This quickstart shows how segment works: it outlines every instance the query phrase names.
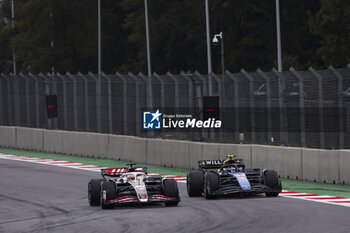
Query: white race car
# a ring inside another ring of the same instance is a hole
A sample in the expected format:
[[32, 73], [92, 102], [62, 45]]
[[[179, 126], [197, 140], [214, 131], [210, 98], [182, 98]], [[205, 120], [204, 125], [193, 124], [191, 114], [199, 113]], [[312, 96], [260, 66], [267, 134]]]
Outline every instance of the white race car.
[[141, 203], [160, 202], [164, 202], [166, 206], [177, 206], [180, 201], [180, 197], [176, 180], [163, 178], [162, 176], [147, 176], [147, 167], [133, 167], [134, 163], [131, 163], [129, 168], [117, 168], [101, 169], [101, 174], [104, 179], [92, 179], [88, 184], [88, 201], [91, 206], [96, 206], [100, 205], [102, 209], [113, 208], [116, 204], [129, 203]]

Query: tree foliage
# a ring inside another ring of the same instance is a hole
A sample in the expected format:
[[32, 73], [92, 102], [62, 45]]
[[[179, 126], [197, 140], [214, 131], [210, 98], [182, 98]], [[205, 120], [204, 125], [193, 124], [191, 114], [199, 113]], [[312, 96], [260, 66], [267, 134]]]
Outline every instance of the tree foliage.
[[323, 63], [327, 65], [331, 64], [337, 67], [341, 67], [347, 65], [350, 60], [350, 2], [345, 0], [321, 0], [322, 4], [320, 9], [315, 15], [311, 15], [309, 21], [311, 32], [319, 38], [319, 48], [317, 51], [317, 55], [322, 59]]
[[[97, 0], [82, 1], [74, 0], [15, 0], [15, 30], [11, 30], [11, 21], [10, 0], [5, 0], [3, 4], [4, 15], [8, 20], [0, 19], [0, 72], [10, 72], [12, 68], [12, 45], [16, 52], [18, 70], [24, 72], [49, 72], [53, 70], [59, 72], [97, 72]], [[298, 69], [304, 69], [311, 65], [315, 67], [325, 67], [331, 64], [335, 66], [344, 66], [349, 62], [350, 50], [349, 38], [350, 26], [350, 2], [345, 0], [285, 0], [280, 2], [282, 48], [284, 70], [292, 66]], [[223, 32], [225, 45], [225, 68], [233, 72], [238, 71], [243, 68], [250, 71], [259, 68], [269, 70], [276, 65], [276, 18], [275, 1], [247, 0], [222, 0], [210, 1], [210, 23], [211, 37], [216, 33]], [[148, 0], [152, 70], [159, 73], [189, 71], [207, 72], [206, 26], [205, 21], [205, 0]], [[147, 73], [147, 58], [145, 28], [145, 6], [143, 0], [102, 0], [102, 70], [107, 73], [122, 72]], [[212, 46], [213, 72], [221, 73], [220, 46]]]

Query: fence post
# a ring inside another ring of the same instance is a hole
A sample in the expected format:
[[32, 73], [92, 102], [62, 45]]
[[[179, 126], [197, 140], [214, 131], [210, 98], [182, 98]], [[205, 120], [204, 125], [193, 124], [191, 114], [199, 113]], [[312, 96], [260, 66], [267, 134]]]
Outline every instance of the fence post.
[[89, 132], [90, 131], [89, 116], [89, 107], [88, 90], [88, 80], [82, 73], [78, 72], [77, 75], [81, 77], [84, 81], [84, 91], [85, 107], [85, 130]]
[[[180, 99], [179, 92], [179, 84], [178, 79], [175, 78], [174, 75], [169, 72], [167, 72], [168, 77], [174, 82], [175, 96], [175, 107], [176, 113], [179, 113], [179, 97]], [[177, 133], [176, 137], [179, 138], [179, 128], [176, 129], [176, 135]], [[189, 137], [192, 137], [192, 134], [190, 134], [191, 136]]]
[[245, 78], [247, 78], [249, 82], [249, 88], [250, 104], [250, 108], [251, 132], [251, 139], [253, 143], [256, 142], [255, 129], [255, 120], [254, 103], [254, 81], [252, 77], [243, 69], [241, 69], [241, 72]]
[[40, 119], [39, 102], [39, 86], [38, 79], [30, 72], [27, 74], [32, 77], [35, 81], [35, 106], [36, 118], [35, 116], [36, 122], [36, 128], [39, 128], [40, 123]]
[[130, 71], [128, 74], [129, 78], [130, 77], [134, 80], [135, 84], [135, 112], [136, 116], [135, 117], [135, 121], [136, 135], [139, 136], [141, 135], [141, 131], [140, 122], [141, 124], [140, 115], [141, 114], [140, 107], [140, 98], [139, 81], [137, 77], [133, 74]]
[[57, 76], [62, 80], [63, 84], [63, 122], [64, 128], [66, 131], [68, 127], [67, 124], [67, 97], [66, 82], [65, 78], [58, 72], [57, 71]]
[[180, 72], [182, 73], [180, 73], [183, 78], [188, 82], [188, 104], [189, 108], [192, 108], [193, 106], [193, 80], [187, 76], [187, 74], [182, 71]]
[[[26, 124], [28, 128], [30, 125], [30, 103], [29, 86], [29, 81], [31, 81], [27, 78], [29, 77], [23, 76], [23, 77], [25, 80], [26, 97], [26, 120], [27, 124]], [[20, 74], [24, 75], [21, 73], [20, 73]]]
[[96, 129], [99, 134], [101, 131], [101, 93], [100, 80], [99, 76], [98, 78], [94, 77], [96, 76], [91, 72], [89, 70], [88, 75], [93, 78], [95, 84], [96, 102], [96, 124], [97, 128]]
[[[50, 81], [48, 76], [46, 76], [42, 73], [41, 72], [37, 75], [42, 78], [43, 78], [44, 82], [45, 94], [45, 96], [50, 95], [49, 81]], [[46, 123], [46, 124], [45, 128], [52, 129], [52, 119], [46, 118], [47, 119], [45, 123]]]
[[258, 70], [257, 68], [257, 73], [265, 80], [266, 88], [266, 99], [267, 117], [267, 131], [268, 129], [267, 135], [269, 144], [273, 143], [272, 142], [272, 131], [271, 112], [271, 106], [272, 108], [271, 101], [271, 89], [270, 80], [268, 76], [259, 68]]
[[13, 98], [11, 96], [12, 91], [11, 86], [11, 78], [9, 78], [9, 75], [6, 75], [4, 76], [7, 81], [7, 88], [8, 96], [7, 100], [8, 104], [8, 125], [13, 125], [12, 114], [12, 109], [13, 105], [12, 104]]
[[100, 133], [101, 131], [101, 87], [100, 78], [96, 78], [94, 74], [93, 73], [89, 71], [88, 74], [89, 76], [93, 78], [95, 82], [96, 98], [96, 118], [97, 132]]
[[[222, 82], [223, 80], [217, 76], [217, 75], [213, 73], [212, 76], [215, 79], [218, 84], [218, 92], [220, 99], [219, 103], [222, 108], [223, 105], [223, 95], [222, 86]], [[221, 76], [222, 78], [222, 75]]]
[[29, 82], [27, 77], [21, 72], [19, 74], [23, 79], [25, 81], [25, 85], [26, 101], [26, 126], [29, 127], [30, 125], [30, 105], [29, 98], [30, 100], [29, 93]]
[[305, 122], [304, 97], [304, 93], [303, 76], [292, 67], [289, 68], [290, 72], [298, 79], [299, 93], [299, 100], [300, 118], [300, 131], [301, 143], [302, 147], [306, 147], [306, 139], [305, 126]]
[[[51, 92], [50, 89], [50, 81], [51, 83], [50, 77], [53, 78], [50, 73], [49, 73], [45, 75], [41, 73], [38, 75], [44, 79], [45, 91], [45, 95], [51, 95], [55, 94]], [[58, 119], [52, 118], [48, 118], [45, 117], [45, 119], [47, 119], [46, 124], [47, 122], [46, 128], [50, 129], [54, 129], [55, 127], [55, 121]], [[45, 116], [46, 116], [46, 112], [45, 111]]]
[[[161, 106], [159, 107], [164, 108], [166, 107], [165, 104], [165, 84], [163, 79], [155, 72], [153, 74], [154, 78], [156, 78], [161, 84]], [[161, 131], [161, 136], [164, 137], [164, 131]], [[176, 135], [175, 137], [177, 137], [177, 132]], [[175, 101], [176, 103], [176, 100]]]
[[[152, 110], [153, 103], [152, 98], [152, 88], [148, 88], [151, 87], [152, 87], [152, 81], [151, 76], [146, 77], [140, 72], [139, 71], [138, 75], [146, 84], [147, 90], [146, 88], [147, 102], [147, 106], [148, 110]], [[147, 133], [148, 137], [152, 137], [154, 136], [154, 132], [152, 130], [148, 130]]]
[[73, 75], [69, 72], [66, 73], [66, 74], [73, 82], [73, 107], [74, 123], [74, 130], [77, 130], [78, 128], [78, 119], [77, 98], [77, 85], [76, 80]]
[[[220, 79], [216, 74], [212, 73], [212, 77], [215, 79], [218, 84], [219, 103], [219, 106], [222, 110], [223, 108], [223, 97], [224, 99], [223, 92], [223, 87], [222, 89], [223, 83], [222, 85], [223, 80], [222, 79], [223, 75], [220, 76]], [[223, 142], [223, 134], [222, 129], [221, 127], [219, 134], [220, 142]], [[222, 116], [223, 112], [221, 109], [220, 114], [221, 115], [220, 117], [222, 120]], [[215, 131], [213, 131], [212, 132], [215, 136]]]
[[328, 68], [333, 75], [335, 75], [338, 80], [338, 90], [337, 94], [338, 98], [338, 121], [339, 139], [339, 148], [342, 149], [344, 148], [344, 126], [343, 107], [343, 77], [333, 66], [329, 66], [329, 68]]
[[202, 82], [203, 87], [202, 88], [203, 92], [202, 90], [202, 96], [207, 96], [208, 94], [207, 87], [208, 87], [207, 83], [208, 83], [206, 79], [204, 78], [203, 77], [198, 71], [195, 71], [194, 75], [199, 78]]
[[235, 120], [234, 124], [235, 128], [235, 138], [236, 142], [239, 142], [239, 136], [240, 132], [239, 125], [239, 105], [238, 88], [238, 82], [237, 78], [233, 74], [228, 71], [226, 71], [226, 75], [227, 74], [229, 79], [231, 79], [234, 83], [234, 110]]
[[288, 135], [286, 131], [288, 127], [287, 126], [286, 111], [284, 101], [284, 95], [286, 82], [285, 84], [285, 77], [281, 74], [283, 73], [279, 72], [274, 68], [273, 67], [272, 72], [278, 77], [279, 85], [278, 83], [279, 89], [279, 108], [280, 116], [279, 114], [280, 122], [280, 136], [281, 144], [286, 143], [284, 144], [288, 145]]
[[[196, 85], [196, 98], [198, 106], [200, 111], [198, 112], [203, 113], [203, 105], [202, 98], [203, 94], [201, 92], [202, 88], [201, 85]], [[202, 129], [201, 132], [201, 141], [205, 140], [207, 137], [207, 132]], [[203, 86], [203, 83], [202, 84]]]
[[3, 98], [2, 83], [3, 75], [5, 74], [1, 73], [0, 74], [0, 125], [4, 125], [4, 118], [3, 120], [4, 108]]
[[[57, 80], [56, 76], [54, 72], [50, 73], [47, 73], [47, 76], [52, 78], [52, 93], [50, 94], [55, 95], [57, 96]], [[52, 118], [54, 119], [50, 119], [52, 120], [53, 128], [56, 129], [58, 128], [58, 118]]]
[[[153, 92], [152, 87], [153, 89], [152, 84], [152, 76], [147, 76], [147, 77], [142, 73], [140, 71], [138, 75], [146, 82], [147, 90], [147, 104], [149, 109], [152, 109], [153, 105]], [[151, 133], [152, 135], [154, 134], [152, 133]]]
[[178, 111], [179, 105], [179, 85], [178, 81], [174, 76], [174, 75], [169, 72], [167, 72], [167, 74], [172, 81], [174, 82], [175, 96], [175, 107], [176, 111]]
[[[187, 103], [188, 101], [188, 107], [190, 111], [188, 111], [192, 114], [196, 112], [195, 111], [193, 101], [194, 96], [193, 95], [193, 79], [188, 76], [187, 74], [182, 71], [181, 70], [180, 75], [187, 81], [188, 85], [188, 98]], [[194, 139], [195, 134], [192, 130], [190, 133], [190, 138], [193, 139]]]
[[126, 134], [127, 134], [127, 121], [128, 123], [127, 114], [127, 105], [128, 107], [127, 98], [127, 82], [125, 78], [119, 73], [116, 73], [119, 78], [123, 81], [123, 119], [124, 123], [123, 128], [123, 133]]
[[144, 75], [142, 74], [144, 73], [139, 72], [138, 75], [146, 82], [147, 90], [147, 106], [150, 110], [153, 106], [153, 98], [152, 93], [153, 95], [152, 86], [152, 80], [151, 76], [147, 77]]
[[164, 108], [165, 108], [165, 87], [164, 82], [156, 72], [154, 72], [153, 75], [161, 84], [161, 106], [159, 107]]
[[[101, 74], [101, 76], [105, 78], [107, 81], [107, 85], [108, 103], [108, 131], [111, 135], [113, 132], [113, 127], [112, 104], [112, 96], [111, 81], [110, 77], [107, 75], [102, 71]], [[125, 135], [125, 130], [124, 133]]]
[[[198, 89], [198, 87], [196, 87], [196, 96], [198, 101], [199, 107], [202, 110], [200, 111], [203, 115], [203, 104], [202, 100], [203, 96], [207, 96], [208, 94], [207, 89], [208, 91], [208, 81], [197, 71], [195, 71], [194, 74], [197, 77], [201, 80], [202, 87]], [[204, 129], [202, 129], [202, 139], [207, 141], [209, 136], [211, 140], [212, 138], [213, 140], [213, 135], [211, 132]], [[211, 88], [212, 88], [212, 83], [210, 84]], [[202, 96], [197, 96], [200, 94]]]
[[17, 75], [12, 74], [13, 86], [14, 107], [14, 111], [15, 123], [16, 126], [20, 126], [20, 113], [19, 104], [20, 100], [19, 95], [19, 83]]
[[325, 146], [324, 127], [324, 122], [323, 103], [323, 89], [322, 76], [311, 67], [309, 67], [309, 70], [313, 76], [317, 79], [318, 83], [318, 98], [319, 114], [319, 118], [320, 136], [320, 148], [322, 148], [322, 150]]

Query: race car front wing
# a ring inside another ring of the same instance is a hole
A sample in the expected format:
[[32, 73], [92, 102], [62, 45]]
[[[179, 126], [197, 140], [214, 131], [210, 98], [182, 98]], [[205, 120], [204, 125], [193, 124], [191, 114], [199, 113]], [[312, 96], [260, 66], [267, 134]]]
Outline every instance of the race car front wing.
[[222, 187], [218, 190], [211, 190], [211, 194], [214, 195], [225, 195], [241, 193], [250, 193], [254, 194], [270, 192], [279, 192], [282, 190], [278, 189], [272, 189], [267, 186], [263, 184], [257, 184], [251, 186], [251, 189], [247, 190], [242, 189], [239, 185], [226, 185]]
[[[119, 203], [135, 203], [140, 202], [138, 198], [136, 196], [132, 196], [130, 195], [128, 196], [121, 196], [115, 199], [105, 201], [106, 204]], [[155, 194], [148, 197], [148, 203], [153, 202], [157, 202], [174, 201], [178, 201], [176, 198], [172, 197], [168, 197], [164, 195], [160, 194]]]

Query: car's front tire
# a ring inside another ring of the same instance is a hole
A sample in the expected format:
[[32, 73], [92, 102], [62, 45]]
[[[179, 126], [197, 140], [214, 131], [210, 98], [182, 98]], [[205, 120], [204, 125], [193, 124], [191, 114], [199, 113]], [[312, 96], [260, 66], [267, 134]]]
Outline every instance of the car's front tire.
[[[277, 171], [271, 170], [265, 170], [263, 174], [264, 174], [264, 184], [268, 187], [275, 190], [281, 190], [281, 186]], [[280, 191], [276, 191], [274, 192], [267, 192], [264, 194], [268, 197], [276, 197], [278, 196]]]
[[167, 179], [163, 180], [163, 187], [164, 195], [168, 197], [172, 197], [176, 199], [176, 201], [167, 201], [165, 202], [165, 206], [177, 206], [179, 202], [179, 194], [177, 182], [175, 179]]
[[[103, 181], [101, 184], [101, 202], [100, 200], [101, 208], [104, 209], [109, 209], [114, 207], [114, 204], [107, 204], [103, 201], [107, 200], [106, 201], [115, 199], [117, 195], [116, 191], [116, 187], [114, 182], [110, 181]], [[106, 195], [105, 200], [104, 199], [104, 191]]]

